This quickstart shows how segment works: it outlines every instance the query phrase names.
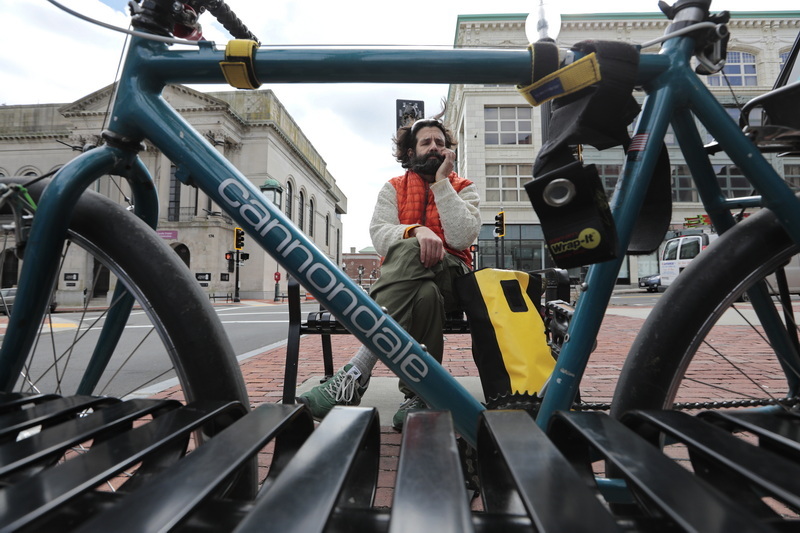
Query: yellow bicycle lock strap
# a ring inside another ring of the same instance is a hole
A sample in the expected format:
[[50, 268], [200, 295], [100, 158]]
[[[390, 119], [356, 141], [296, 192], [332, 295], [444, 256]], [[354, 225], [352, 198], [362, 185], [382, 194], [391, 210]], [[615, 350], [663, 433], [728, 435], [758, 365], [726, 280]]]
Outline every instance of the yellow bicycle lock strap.
[[221, 69], [227, 82], [233, 87], [243, 89], [257, 89], [261, 84], [257, 78], [255, 71], [254, 60], [255, 52], [259, 46], [257, 42], [252, 40], [236, 39], [228, 42], [225, 52], [225, 61], [220, 62]]
[[552, 46], [547, 43], [531, 43], [528, 48], [531, 52], [533, 80], [539, 79], [526, 87], [518, 86], [517, 89], [524, 98], [533, 106], [537, 106], [547, 101], [573, 93], [599, 82], [601, 78], [600, 70], [596, 54], [592, 53], [556, 71], [557, 66], [553, 68], [546, 68], [552, 64]]

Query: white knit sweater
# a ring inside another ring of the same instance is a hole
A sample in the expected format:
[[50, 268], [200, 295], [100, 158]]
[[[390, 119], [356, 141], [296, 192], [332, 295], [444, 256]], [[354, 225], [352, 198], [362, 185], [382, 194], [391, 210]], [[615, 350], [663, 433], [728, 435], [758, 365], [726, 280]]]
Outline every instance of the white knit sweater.
[[[479, 196], [475, 184], [470, 184], [457, 193], [448, 179], [434, 183], [430, 186], [440, 218], [446, 242], [454, 250], [464, 250], [476, 241], [480, 230]], [[388, 181], [379, 193], [370, 226], [370, 233], [374, 247], [380, 256], [385, 256], [391, 244], [402, 239], [406, 230], [410, 226], [399, 222], [396, 189]]]

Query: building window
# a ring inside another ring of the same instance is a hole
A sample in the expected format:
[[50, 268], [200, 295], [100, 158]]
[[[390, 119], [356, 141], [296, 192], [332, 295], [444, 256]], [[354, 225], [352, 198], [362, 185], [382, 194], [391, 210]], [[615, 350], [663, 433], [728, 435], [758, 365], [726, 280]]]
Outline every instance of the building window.
[[304, 208], [305, 206], [305, 195], [303, 191], [300, 191], [298, 197], [299, 197], [298, 216], [298, 226], [301, 231], [303, 231], [305, 222], [304, 218], [305, 218]]
[[753, 194], [753, 188], [749, 182], [735, 165], [715, 165], [715, 170], [717, 174], [717, 179], [724, 195], [728, 197], [744, 197]]
[[168, 205], [168, 221], [180, 221], [180, 208], [181, 186], [181, 182], [176, 177], [176, 173], [177, 167], [173, 164], [170, 169], [170, 179]]
[[603, 184], [607, 198], [611, 198], [622, 171], [622, 164], [595, 164], [600, 178]]
[[515, 202], [528, 200], [526, 196], [520, 192], [524, 185], [532, 179], [532, 164], [488, 164], [485, 171], [486, 187], [486, 196], [485, 198], [487, 202]]
[[716, 74], [707, 77], [709, 86], [726, 86], [727, 84], [722, 75], [723, 72], [731, 86], [756, 86], [758, 83], [756, 67], [755, 55], [746, 52], [728, 51], [726, 58], [726, 63], [721, 73]]
[[326, 215], [325, 224], [325, 243], [326, 247], [330, 245], [330, 215]]
[[691, 174], [687, 165], [683, 164], [673, 165], [671, 170], [672, 178], [672, 197], [673, 201], [682, 202], [698, 202], [698, 196]]
[[309, 218], [308, 231], [308, 235], [313, 239], [314, 235], [314, 231], [315, 209], [314, 201], [312, 198], [309, 202]]
[[335, 247], [336, 255], [336, 263], [337, 265], [341, 263], [341, 257], [340, 253], [341, 247], [341, 237], [340, 230], [338, 227], [336, 230], [336, 249]]
[[286, 215], [290, 221], [293, 219], [293, 197], [294, 199], [293, 190], [293, 185], [291, 181], [287, 181], [286, 187]]
[[800, 191], [800, 164], [784, 164], [784, 172], [785, 180], [790, 187], [794, 191]]
[[485, 145], [519, 145], [532, 143], [532, 108], [528, 106], [521, 107], [484, 107], [484, 116]]

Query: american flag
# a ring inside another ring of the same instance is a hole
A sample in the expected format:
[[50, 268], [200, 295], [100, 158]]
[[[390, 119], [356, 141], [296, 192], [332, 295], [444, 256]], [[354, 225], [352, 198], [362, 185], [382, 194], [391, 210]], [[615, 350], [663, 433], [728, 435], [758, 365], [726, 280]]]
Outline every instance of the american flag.
[[631, 141], [628, 151], [643, 151], [649, 137], [649, 133], [641, 133], [634, 136]]

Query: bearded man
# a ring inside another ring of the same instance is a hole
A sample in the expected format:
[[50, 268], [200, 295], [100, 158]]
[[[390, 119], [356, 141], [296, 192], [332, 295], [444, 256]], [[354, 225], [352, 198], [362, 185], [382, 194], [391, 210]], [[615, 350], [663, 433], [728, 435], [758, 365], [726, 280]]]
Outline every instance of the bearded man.
[[[383, 258], [380, 277], [371, 289], [370, 295], [380, 306], [386, 308], [391, 316], [441, 364], [445, 342], [442, 333], [446, 313], [458, 310], [453, 287], [454, 280], [471, 269], [473, 260], [470, 247], [476, 241], [480, 229], [479, 198], [477, 187], [470, 181], [454, 173], [455, 153], [452, 148], [457, 144], [451, 133], [438, 118], [418, 120], [410, 126], [401, 127], [394, 138], [395, 157], [406, 171], [404, 175], [390, 179], [380, 190], [370, 226], [370, 233], [375, 249]], [[321, 419], [336, 405], [359, 405], [368, 384], [372, 369], [379, 359], [363, 345], [352, 359], [328, 381], [299, 396], [298, 401], [308, 406], [315, 418]], [[401, 430], [409, 409], [427, 408], [426, 403], [401, 381], [400, 388], [405, 397], [393, 419], [393, 428]]]

